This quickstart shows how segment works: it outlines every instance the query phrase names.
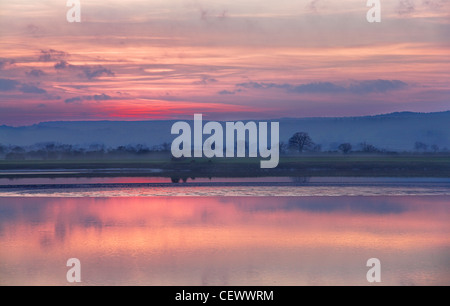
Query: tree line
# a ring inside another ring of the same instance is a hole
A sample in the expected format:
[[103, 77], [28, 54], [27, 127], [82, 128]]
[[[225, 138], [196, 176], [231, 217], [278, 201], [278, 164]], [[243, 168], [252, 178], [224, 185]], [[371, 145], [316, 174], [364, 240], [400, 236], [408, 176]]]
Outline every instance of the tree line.
[[102, 144], [93, 144], [86, 147], [55, 143], [46, 143], [42, 144], [36, 144], [32, 146], [20, 147], [22, 146], [8, 146], [0, 144], [0, 158], [8, 160], [22, 160], [26, 159], [45, 160], [61, 159], [96, 158], [120, 158], [144, 156], [154, 154], [170, 154], [170, 143], [165, 143], [151, 147], [142, 144], [111, 147], [107, 147]]
[[[0, 143], [0, 159], [11, 160], [25, 160], [23, 159], [38, 160], [92, 158], [128, 158], [144, 157], [148, 155], [166, 155], [170, 156], [171, 148], [171, 143], [164, 143], [151, 147], [141, 144], [112, 147], [107, 147], [102, 144], [92, 144], [86, 147], [55, 143], [41, 143], [29, 146], [4, 145]], [[280, 142], [280, 155], [293, 155], [305, 153], [316, 153], [320, 152], [348, 154], [353, 153], [397, 153], [378, 148], [371, 144], [364, 142], [354, 145], [348, 142], [339, 144], [336, 150], [332, 150], [324, 151], [321, 145], [315, 143], [308, 133], [304, 132], [298, 132], [288, 139], [288, 143]], [[436, 144], [430, 145], [417, 141], [413, 146], [412, 151], [420, 153], [431, 153], [448, 152], [447, 148], [440, 149]], [[248, 151], [248, 143], [246, 143], [246, 151]]]
[[[289, 139], [288, 144], [280, 143], [280, 153], [285, 153], [321, 152], [322, 150], [321, 145], [315, 143], [309, 135], [308, 133], [302, 132], [297, 132]], [[375, 146], [366, 142], [359, 143], [355, 149], [351, 143], [345, 142], [347, 143], [342, 143], [337, 146], [337, 151], [344, 154], [348, 154], [352, 152], [365, 153], [398, 153], [396, 152], [390, 152], [384, 149], [375, 147]], [[414, 147], [414, 152], [430, 152], [434, 153], [443, 152], [448, 152], [448, 148], [441, 149], [435, 144], [430, 146], [424, 143], [420, 142], [415, 142]]]

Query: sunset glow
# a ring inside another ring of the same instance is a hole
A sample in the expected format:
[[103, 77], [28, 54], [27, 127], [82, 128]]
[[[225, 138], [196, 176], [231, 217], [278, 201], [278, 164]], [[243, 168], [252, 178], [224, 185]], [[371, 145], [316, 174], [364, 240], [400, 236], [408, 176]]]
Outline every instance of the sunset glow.
[[138, 120], [188, 118], [198, 111], [213, 119], [228, 119], [365, 115], [407, 110], [425, 112], [449, 110], [450, 103], [450, 57], [450, 1], [428, 1], [406, 9], [399, 1], [383, 2], [381, 24], [371, 24], [364, 19], [368, 9], [363, 1], [349, 0], [336, 2], [322, 1], [290, 1], [264, 2], [249, 0], [236, 2], [224, 1], [81, 1], [81, 23], [67, 23], [65, 1], [48, 0], [44, 1], [21, 0], [0, 2], [0, 124], [23, 125], [56, 120]]

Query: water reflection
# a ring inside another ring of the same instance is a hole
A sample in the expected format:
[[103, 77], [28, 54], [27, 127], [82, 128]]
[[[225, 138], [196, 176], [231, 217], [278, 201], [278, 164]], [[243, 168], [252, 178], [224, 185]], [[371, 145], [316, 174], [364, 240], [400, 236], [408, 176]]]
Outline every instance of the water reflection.
[[0, 198], [0, 285], [19, 284], [66, 284], [66, 259], [73, 257], [81, 259], [83, 285], [97, 284], [196, 285], [280, 285], [343, 284], [366, 285], [366, 259], [373, 257], [380, 258], [383, 267], [382, 280], [384, 285], [415, 285], [450, 284], [450, 196], [428, 196], [421, 197], [201, 197], [98, 198]]

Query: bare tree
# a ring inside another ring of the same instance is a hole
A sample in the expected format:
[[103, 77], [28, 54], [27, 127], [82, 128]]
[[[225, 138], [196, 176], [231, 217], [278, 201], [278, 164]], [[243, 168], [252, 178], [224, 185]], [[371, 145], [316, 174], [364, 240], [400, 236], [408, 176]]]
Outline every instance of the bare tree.
[[362, 151], [366, 153], [376, 153], [381, 151], [374, 146], [370, 144], [365, 143], [367, 142], [362, 142], [364, 143], [361, 143]]
[[352, 145], [349, 143], [343, 143], [339, 145], [338, 149], [344, 153], [344, 154], [348, 154], [351, 150], [352, 149]]
[[303, 132], [296, 132], [289, 140], [289, 144], [288, 144], [290, 149], [295, 150], [299, 152], [303, 152], [306, 149], [314, 145], [314, 143], [308, 134]]
[[286, 153], [288, 150], [288, 145], [286, 143], [282, 142], [280, 142], [279, 145], [279, 150], [280, 154], [286, 154]]
[[425, 144], [425, 143], [417, 141], [416, 143], [415, 141], [415, 146], [414, 146], [416, 151], [426, 151], [428, 149], [428, 145]]

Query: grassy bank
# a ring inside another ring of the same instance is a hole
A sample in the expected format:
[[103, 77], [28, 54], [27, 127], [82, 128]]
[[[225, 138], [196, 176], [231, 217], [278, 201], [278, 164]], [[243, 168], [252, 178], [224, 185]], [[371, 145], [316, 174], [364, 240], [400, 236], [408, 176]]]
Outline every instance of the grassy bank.
[[[177, 177], [207, 177], [278, 176], [371, 176], [378, 177], [382, 176], [397, 177], [450, 177], [450, 155], [397, 155], [393, 156], [383, 155], [332, 155], [282, 157], [277, 168], [273, 169], [260, 169], [260, 159], [254, 158], [187, 159], [174, 161], [169, 158], [141, 159], [101, 160], [37, 160], [0, 161], [0, 171], [47, 170], [66, 169], [83, 172], [71, 174], [21, 174], [20, 177], [51, 176], [154, 176]], [[1, 174], [1, 177], [17, 177], [17, 174]], [[107, 172], [97, 171], [101, 169], [114, 169]], [[148, 169], [160, 169], [159, 173]]]

